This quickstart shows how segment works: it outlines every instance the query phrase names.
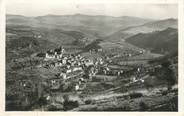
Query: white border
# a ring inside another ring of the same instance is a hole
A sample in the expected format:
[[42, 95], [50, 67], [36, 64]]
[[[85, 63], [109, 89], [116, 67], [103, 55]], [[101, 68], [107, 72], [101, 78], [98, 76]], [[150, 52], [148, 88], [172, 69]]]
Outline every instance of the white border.
[[[37, 111], [17, 112], [5, 111], [5, 0], [0, 0], [0, 72], [1, 76], [0, 85], [0, 116], [27, 116], [59, 116], [66, 115], [64, 116], [78, 115], [76, 116], [94, 115], [98, 116], [103, 115], [110, 116], [115, 115], [120, 116], [124, 115], [135, 116], [153, 116], [157, 115], [166, 116], [184, 116], [184, 76], [183, 78], [184, 72], [184, 52], [182, 49], [184, 45], [184, 18], [184, 1], [182, 0], [60, 0], [61, 4], [63, 2], [88, 3], [92, 4], [99, 3], [110, 3], [108, 4], [117, 3], [124, 3], [149, 4], [158, 4], [156, 3], [163, 4], [171, 4], [175, 3], [178, 4], [178, 18], [179, 24], [178, 22], [179, 36], [179, 112], [45, 112]], [[38, 4], [42, 2], [44, 2], [44, 0], [38, 0]]]

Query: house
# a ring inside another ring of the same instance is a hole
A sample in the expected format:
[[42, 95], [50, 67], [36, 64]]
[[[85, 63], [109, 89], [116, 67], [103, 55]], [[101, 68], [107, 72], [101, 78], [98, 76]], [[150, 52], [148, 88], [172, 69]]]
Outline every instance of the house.
[[42, 35], [34, 35], [34, 38], [42, 38]]
[[61, 47], [53, 50], [51, 50], [47, 51], [45, 57], [47, 59], [52, 59], [56, 58], [57, 59], [61, 59], [63, 56], [63, 54], [65, 50]]
[[141, 50], [140, 49], [139, 54], [143, 54], [144, 52], [145, 51]]
[[66, 51], [62, 48], [64, 47], [59, 46], [61, 47], [55, 49], [54, 52], [56, 52], [58, 54], [62, 54]]
[[73, 70], [70, 69], [66, 70], [66, 73], [71, 73], [72, 71]]
[[62, 63], [60, 62], [55, 62], [55, 67], [63, 66], [62, 65]]
[[144, 79], [140, 79], [141, 83], [144, 83]]
[[73, 71], [81, 71], [82, 69], [82, 67], [75, 67], [74, 66]]
[[93, 65], [93, 61], [89, 60], [87, 60], [86, 59], [85, 64], [87, 67]]
[[52, 98], [51, 97], [49, 94], [46, 98], [47, 102], [48, 101]]
[[80, 89], [78, 84], [75, 85], [75, 90], [78, 91]]
[[55, 58], [54, 52], [51, 50], [50, 50], [46, 52], [45, 58], [47, 59], [51, 59]]
[[102, 48], [100, 48], [96, 50], [99, 52], [102, 52]]
[[68, 61], [65, 66], [66, 66], [67, 69], [70, 69], [71, 65], [69, 63], [68, 65]]
[[62, 58], [62, 63], [65, 65], [67, 62], [68, 61], [64, 58], [63, 60]]
[[60, 73], [60, 77], [65, 80], [66, 79], [67, 79], [66, 73]]
[[138, 81], [135, 76], [134, 78], [133, 76], [132, 81], [133, 83]]

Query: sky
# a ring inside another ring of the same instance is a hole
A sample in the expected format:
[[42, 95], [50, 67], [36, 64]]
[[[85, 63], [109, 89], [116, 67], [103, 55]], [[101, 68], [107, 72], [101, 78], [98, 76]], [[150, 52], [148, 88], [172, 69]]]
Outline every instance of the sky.
[[177, 4], [142, 4], [118, 3], [98, 2], [93, 2], [89, 3], [85, 2], [80, 2], [80, 0], [29, 0], [6, 0], [6, 13], [8, 14], [12, 14], [28, 16], [41, 16], [50, 14], [57, 15], [69, 15], [76, 14], [97, 15], [105, 15], [117, 17], [124, 16], [132, 16], [144, 18], [156, 19], [177, 18], [178, 14], [178, 8]]

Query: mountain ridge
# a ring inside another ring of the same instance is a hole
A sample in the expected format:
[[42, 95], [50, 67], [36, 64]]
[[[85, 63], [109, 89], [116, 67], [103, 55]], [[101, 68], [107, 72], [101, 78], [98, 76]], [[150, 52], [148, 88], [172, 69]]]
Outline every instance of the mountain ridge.
[[179, 51], [178, 50], [177, 48], [178, 44], [178, 30], [170, 27], [166, 29], [161, 31], [157, 31], [149, 33], [140, 33], [126, 39], [125, 41], [129, 43], [139, 47], [142, 48], [150, 50], [152, 52], [165, 54], [170, 53]]
[[17, 25], [25, 25], [37, 27], [38, 27], [59, 28], [74, 31], [71, 29], [84, 31], [86, 30], [93, 33], [94, 32], [102, 36], [105, 36], [110, 34], [114, 32], [120, 30], [118, 29], [126, 28], [126, 27], [138, 25], [146, 23], [153, 20], [148, 19], [144, 19], [135, 17], [125, 16], [119, 17], [115, 17], [103, 15], [85, 15], [81, 14], [69, 15], [50, 15], [52, 14], [42, 16], [32, 17], [27, 17], [19, 15], [13, 15], [7, 14], [6, 21], [7, 25], [12, 25], [10, 24]]

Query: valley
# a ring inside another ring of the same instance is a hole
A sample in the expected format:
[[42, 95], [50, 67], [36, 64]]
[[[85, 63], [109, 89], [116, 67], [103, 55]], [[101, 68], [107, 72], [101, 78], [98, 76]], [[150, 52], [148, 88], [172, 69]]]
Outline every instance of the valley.
[[78, 14], [72, 15], [49, 15], [34, 17], [29, 17], [18, 15], [12, 15], [8, 14], [6, 20], [6, 110], [9, 111], [171, 111], [173, 112], [178, 111], [178, 40], [177, 19], [156, 20], [125, 16], [119, 17], [115, 17], [99, 15], [94, 16]]

